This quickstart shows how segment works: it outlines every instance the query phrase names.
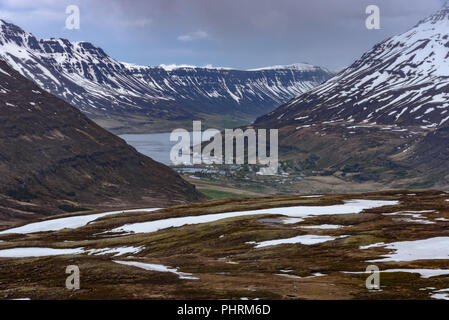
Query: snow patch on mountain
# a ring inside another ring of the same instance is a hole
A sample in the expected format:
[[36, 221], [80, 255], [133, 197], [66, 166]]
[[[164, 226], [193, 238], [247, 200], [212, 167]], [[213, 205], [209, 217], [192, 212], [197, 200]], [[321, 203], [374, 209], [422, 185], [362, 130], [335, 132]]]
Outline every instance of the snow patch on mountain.
[[[325, 83], [303, 94], [258, 120], [258, 122], [277, 121], [280, 126], [293, 122], [298, 125], [305, 125], [326, 121], [348, 121], [352, 122], [436, 127], [448, 124], [447, 119], [449, 108], [449, 7], [446, 5], [439, 11], [421, 22], [407, 32], [393, 37], [375, 46], [352, 65]], [[282, 114], [282, 118], [276, 119]]]
[[187, 65], [163, 65], [155, 67], [119, 62], [108, 56], [102, 49], [87, 42], [71, 42], [65, 39], [52, 39], [38, 40], [33, 35], [10, 23], [0, 20], [0, 59], [4, 60], [12, 67], [44, 89], [60, 97], [88, 114], [106, 117], [112, 114], [130, 113], [159, 118], [181, 117], [199, 113], [219, 113], [242, 112], [248, 114], [261, 114], [318, 85], [332, 76], [329, 71], [309, 65], [299, 64], [284, 68], [270, 68], [253, 71], [234, 70], [229, 68], [199, 67]]

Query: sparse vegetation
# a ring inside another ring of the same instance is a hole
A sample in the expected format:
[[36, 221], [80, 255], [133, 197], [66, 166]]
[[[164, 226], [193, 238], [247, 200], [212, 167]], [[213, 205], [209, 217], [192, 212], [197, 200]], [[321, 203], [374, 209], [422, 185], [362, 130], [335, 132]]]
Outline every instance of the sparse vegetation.
[[[12, 259], [0, 258], [0, 297], [13, 298], [26, 296], [35, 299], [220, 299], [238, 299], [242, 297], [272, 299], [430, 299], [428, 287], [439, 289], [449, 288], [449, 276], [442, 276], [425, 279], [414, 273], [381, 273], [382, 292], [369, 292], [365, 287], [366, 276], [362, 274], [348, 274], [341, 271], [363, 272], [371, 260], [389, 252], [381, 247], [361, 251], [360, 246], [383, 242], [406, 241], [449, 236], [449, 202], [445, 201], [448, 195], [439, 191], [408, 191], [404, 190], [372, 193], [336, 194], [313, 198], [294, 195], [270, 197], [217, 199], [201, 203], [177, 206], [149, 213], [137, 212], [104, 217], [81, 228], [16, 236], [1, 235], [0, 250], [17, 247], [86, 248], [84, 250], [124, 247], [142, 247], [141, 252], [117, 257], [112, 254], [96, 255], [85, 254], [49, 257]], [[275, 207], [336, 205], [350, 199], [367, 199], [400, 200], [398, 205], [366, 210], [359, 214], [329, 215], [312, 217], [292, 224], [283, 224], [280, 216], [253, 215], [236, 217], [203, 224], [164, 229], [154, 233], [122, 234], [109, 234], [108, 230], [127, 224], [168, 218]], [[292, 244], [255, 248], [254, 243], [275, 239], [288, 238], [308, 234], [346, 237], [313, 245]], [[145, 270], [134, 267], [116, 264], [113, 260], [127, 260], [160, 264], [179, 268], [179, 271], [192, 274], [200, 280], [184, 280], [172, 274]], [[377, 263], [381, 270], [410, 268], [447, 269], [449, 265], [447, 260]], [[82, 271], [82, 286], [80, 291], [69, 292], [64, 288], [65, 266], [76, 263]], [[434, 224], [422, 224], [397, 220], [383, 213], [405, 211], [436, 210], [425, 215]], [[327, 224], [343, 226], [338, 229], [307, 229], [302, 227]], [[287, 274], [293, 277], [281, 276], [284, 270], [291, 270]], [[324, 276], [314, 276], [317, 272]]]
[[89, 211], [90, 209], [75, 206], [71, 205], [66, 204], [58, 206], [58, 208], [66, 212], [72, 213], [75, 212]]

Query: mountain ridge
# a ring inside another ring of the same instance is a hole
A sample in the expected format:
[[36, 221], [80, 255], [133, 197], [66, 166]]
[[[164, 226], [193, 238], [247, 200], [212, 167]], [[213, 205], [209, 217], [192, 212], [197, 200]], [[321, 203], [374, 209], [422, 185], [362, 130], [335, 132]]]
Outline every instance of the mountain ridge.
[[0, 174], [2, 178], [0, 182], [0, 227], [16, 222], [84, 208], [92, 209], [117, 208], [141, 206], [159, 207], [195, 201], [205, 198], [193, 186], [185, 181], [171, 169], [139, 153], [123, 140], [94, 123], [73, 106], [43, 90], [11, 68], [4, 61], [0, 61]]
[[[155, 124], [158, 120], [179, 121], [204, 120], [209, 116], [226, 115], [248, 119], [272, 110], [276, 106], [328, 79], [333, 74], [325, 69], [304, 64], [304, 68], [268, 69], [256, 71], [238, 70], [225, 68], [159, 67], [142, 66], [117, 61], [109, 56], [100, 48], [88, 42], [71, 42], [65, 39], [55, 39], [39, 40], [31, 34], [12, 24], [2, 21], [0, 25], [0, 56], [23, 75], [37, 83], [41, 88], [60, 97], [78, 108], [94, 120], [103, 120], [103, 124], [112, 130], [120, 125], [130, 127], [137, 122], [146, 122]], [[107, 120], [118, 120], [122, 124], [107, 125]]]
[[[267, 115], [260, 117], [256, 122], [270, 121], [274, 126], [286, 123], [304, 125], [322, 121], [347, 121], [356, 123], [394, 125], [422, 126], [433, 128], [449, 124], [449, 67], [449, 34], [449, 9], [446, 5], [438, 12], [423, 20], [410, 30], [377, 44], [349, 67], [319, 86], [285, 104]], [[277, 125], [273, 119], [282, 116]]]
[[319, 86], [293, 99], [267, 114], [258, 118], [254, 123], [255, 128], [279, 128], [280, 157], [292, 167], [306, 172], [308, 176], [332, 177], [339, 180], [339, 185], [353, 186], [358, 183], [380, 183], [391, 188], [446, 188], [449, 184], [449, 137], [447, 133], [449, 126], [449, 9], [446, 4], [442, 9], [431, 15], [404, 33], [394, 36], [376, 45], [364, 54], [350, 66]]

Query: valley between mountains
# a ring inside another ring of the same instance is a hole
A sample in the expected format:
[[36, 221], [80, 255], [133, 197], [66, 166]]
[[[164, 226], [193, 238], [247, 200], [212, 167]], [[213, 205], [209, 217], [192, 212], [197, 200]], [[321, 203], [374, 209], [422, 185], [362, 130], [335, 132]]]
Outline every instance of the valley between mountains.
[[[339, 74], [306, 63], [249, 70], [185, 66], [141, 66], [116, 61], [91, 43], [56, 39], [40, 40], [11, 22], [0, 21], [0, 299], [385, 299], [449, 299], [449, 25], [449, 3], [407, 31], [379, 43]], [[204, 128], [278, 129], [280, 170], [271, 176], [259, 175], [260, 165], [221, 165], [169, 166], [139, 152], [116, 134], [131, 133], [164, 133], [176, 127], [191, 128], [192, 120], [204, 120]], [[68, 265], [77, 265], [82, 273], [80, 290], [67, 290], [65, 280]], [[380, 288], [368, 291], [366, 267], [373, 264], [380, 269]]]
[[4, 228], [20, 222], [66, 212], [74, 212], [92, 209], [120, 208], [150, 205], [164, 206], [207, 199], [171, 169], [139, 153], [120, 138], [98, 126], [79, 111], [64, 101], [42, 90], [35, 84], [22, 76], [0, 60], [0, 227]]
[[[287, 191], [305, 192], [309, 191], [323, 193], [344, 191], [348, 192], [392, 189], [429, 188], [447, 189], [449, 185], [449, 68], [449, 5], [446, 4], [442, 9], [421, 21], [408, 31], [390, 38], [376, 45], [350, 66], [329, 80], [260, 117], [251, 125], [242, 128], [279, 129], [279, 153], [283, 175], [272, 179], [259, 178], [249, 169], [230, 174], [231, 180], [225, 177], [212, 180], [227, 181], [231, 184], [248, 185], [253, 191], [261, 186], [266, 192]], [[202, 177], [209, 178], [206, 170]]]
[[71, 42], [65, 39], [39, 39], [11, 23], [0, 21], [0, 57], [16, 70], [45, 90], [75, 106], [100, 125], [117, 134], [129, 133], [167, 132], [177, 128], [190, 128], [192, 120], [202, 120], [208, 127], [219, 128], [234, 127], [252, 122], [256, 117], [272, 110], [279, 105], [318, 85], [334, 75], [331, 71], [305, 63], [248, 70], [239, 70], [228, 68], [181, 66], [164, 66], [152, 67], [120, 62], [107, 55], [102, 49], [88, 42]]

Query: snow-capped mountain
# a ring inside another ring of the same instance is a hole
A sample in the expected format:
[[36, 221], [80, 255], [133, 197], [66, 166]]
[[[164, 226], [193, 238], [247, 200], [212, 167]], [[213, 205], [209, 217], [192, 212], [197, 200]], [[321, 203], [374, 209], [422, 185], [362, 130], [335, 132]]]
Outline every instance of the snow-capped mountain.
[[418, 126], [433, 128], [449, 125], [449, 5], [446, 4], [441, 10], [420, 22], [407, 32], [393, 37], [375, 46], [352, 65], [325, 83], [291, 101], [265, 116], [258, 119], [258, 123], [269, 122], [276, 126], [293, 125], [307, 125], [323, 122], [342, 122]]
[[38, 40], [33, 35], [10, 23], [0, 21], [0, 57], [23, 75], [34, 81], [42, 88], [62, 98], [92, 117], [107, 117], [117, 115], [142, 115], [157, 119], [191, 119], [199, 113], [214, 114], [226, 114], [239, 113], [259, 115], [272, 110], [276, 106], [314, 87], [331, 77], [332, 73], [324, 69], [307, 64], [303, 64], [250, 71], [221, 68], [203, 68], [187, 66], [169, 66], [151, 67], [119, 62], [110, 57], [101, 49], [87, 42], [73, 42], [63, 39]]
[[336, 187], [361, 190], [376, 190], [380, 188], [444, 188], [449, 184], [449, 6], [445, 5], [442, 9], [422, 21], [405, 33], [393, 37], [375, 46], [349, 67], [321, 85], [291, 100], [274, 111], [257, 119], [253, 125], [260, 128], [279, 128], [279, 154], [282, 161], [288, 162], [291, 167], [307, 176], [313, 176], [309, 182], [325, 189]]

